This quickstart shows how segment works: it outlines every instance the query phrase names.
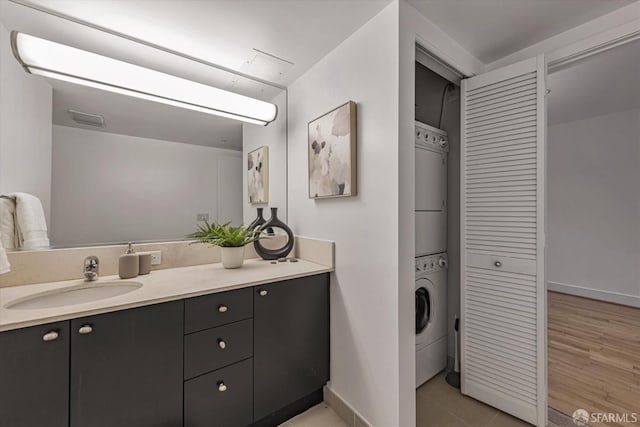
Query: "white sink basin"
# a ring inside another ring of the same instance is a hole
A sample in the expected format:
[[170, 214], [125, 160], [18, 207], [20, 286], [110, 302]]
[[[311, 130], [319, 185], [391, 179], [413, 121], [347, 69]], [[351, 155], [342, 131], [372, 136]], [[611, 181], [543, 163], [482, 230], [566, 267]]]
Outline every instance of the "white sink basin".
[[74, 286], [29, 296], [12, 301], [7, 304], [4, 308], [11, 309], [44, 309], [85, 303], [110, 298], [131, 292], [142, 287], [142, 283], [134, 281], [99, 281], [95, 282], [84, 282], [78, 286]]

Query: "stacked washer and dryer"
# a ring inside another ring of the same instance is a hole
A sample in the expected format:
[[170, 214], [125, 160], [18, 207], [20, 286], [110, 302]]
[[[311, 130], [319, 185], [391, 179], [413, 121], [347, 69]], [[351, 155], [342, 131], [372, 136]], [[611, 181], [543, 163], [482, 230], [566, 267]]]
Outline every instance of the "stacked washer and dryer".
[[449, 144], [446, 132], [423, 123], [415, 121], [415, 174], [416, 178], [415, 189], [415, 245], [416, 251], [415, 268], [416, 346], [416, 388], [444, 369], [447, 362], [447, 225], [447, 156]]

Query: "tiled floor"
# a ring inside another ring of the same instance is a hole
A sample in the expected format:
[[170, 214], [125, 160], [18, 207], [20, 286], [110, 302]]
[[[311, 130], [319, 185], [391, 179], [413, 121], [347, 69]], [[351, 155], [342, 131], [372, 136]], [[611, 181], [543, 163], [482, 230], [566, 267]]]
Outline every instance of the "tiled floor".
[[[500, 411], [461, 394], [458, 390], [451, 387], [446, 383], [444, 374], [440, 374], [422, 386], [417, 390], [416, 397], [417, 418], [416, 427], [531, 427], [530, 425]], [[323, 402], [281, 425], [281, 427], [349, 427], [333, 410]], [[555, 427], [554, 423], [549, 423], [549, 427]]]
[[280, 425], [280, 427], [349, 427], [331, 408], [324, 403], [321, 403], [311, 408], [305, 412], [295, 417]]
[[444, 374], [440, 374], [426, 383], [417, 390], [416, 400], [417, 418], [416, 427], [531, 427], [530, 425], [500, 411], [461, 394], [459, 390], [452, 387], [446, 383]]
[[[447, 385], [444, 372], [436, 376], [418, 389], [416, 396], [416, 427], [531, 427], [531, 425], [471, 398], [461, 394], [459, 390]], [[557, 427], [554, 423], [550, 422], [547, 427]]]

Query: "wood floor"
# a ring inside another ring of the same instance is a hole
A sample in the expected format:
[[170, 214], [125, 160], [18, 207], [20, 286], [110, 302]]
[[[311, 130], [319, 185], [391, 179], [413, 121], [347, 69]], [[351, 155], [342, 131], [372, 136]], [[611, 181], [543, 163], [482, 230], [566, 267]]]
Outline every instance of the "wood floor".
[[[554, 292], [548, 292], [548, 373], [549, 405], [559, 411], [570, 415], [580, 407], [590, 412], [637, 413], [640, 418], [640, 309], [633, 308]], [[640, 426], [640, 419], [636, 422], [620, 423], [615, 422], [591, 423], [592, 426]]]

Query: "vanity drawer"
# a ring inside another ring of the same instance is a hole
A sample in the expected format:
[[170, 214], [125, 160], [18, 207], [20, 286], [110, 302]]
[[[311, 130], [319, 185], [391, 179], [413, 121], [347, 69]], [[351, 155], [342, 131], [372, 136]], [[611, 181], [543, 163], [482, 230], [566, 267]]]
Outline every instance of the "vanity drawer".
[[253, 320], [249, 319], [230, 324], [186, 335], [184, 339], [184, 378], [189, 379], [210, 371], [215, 370], [239, 361], [252, 357], [253, 353]]
[[250, 318], [253, 318], [253, 294], [251, 287], [232, 291], [217, 293], [200, 297], [192, 298], [185, 301], [185, 333], [190, 333]]
[[184, 427], [244, 427], [253, 423], [253, 358], [241, 362], [190, 380], [184, 383]]

